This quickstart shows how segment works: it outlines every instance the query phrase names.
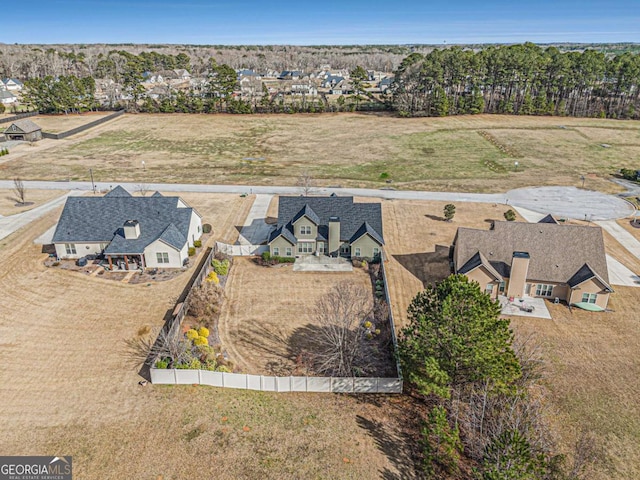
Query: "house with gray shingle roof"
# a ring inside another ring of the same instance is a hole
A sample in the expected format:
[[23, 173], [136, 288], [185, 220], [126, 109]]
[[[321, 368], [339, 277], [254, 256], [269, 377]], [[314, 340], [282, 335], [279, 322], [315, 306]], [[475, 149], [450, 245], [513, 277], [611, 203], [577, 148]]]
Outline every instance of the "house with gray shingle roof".
[[11, 104], [17, 102], [17, 97], [11, 92], [7, 90], [0, 90], [0, 103], [5, 104]]
[[355, 203], [352, 197], [332, 196], [327, 197], [283, 196], [279, 197], [278, 220], [276, 227], [271, 233], [268, 242], [272, 256], [291, 257], [310, 254], [374, 259], [380, 256], [384, 244], [382, 224], [381, 205], [377, 203]]
[[610, 285], [602, 231], [600, 227], [560, 224], [551, 217], [546, 217], [538, 223], [495, 221], [490, 230], [458, 228], [453, 244], [453, 264], [455, 273], [464, 274], [470, 279], [479, 283], [483, 290], [495, 299], [499, 294], [512, 298], [538, 297], [562, 300], [570, 305], [583, 302], [597, 305], [603, 309], [607, 307], [610, 294], [614, 291]]
[[41, 140], [42, 138], [42, 132], [40, 127], [32, 121], [28, 119], [15, 120], [4, 132], [7, 140], [14, 140], [29, 141], [29, 142]]
[[200, 214], [178, 197], [166, 197], [157, 192], [149, 197], [134, 197], [119, 185], [102, 197], [68, 197], [53, 237], [57, 258], [62, 259], [75, 259], [90, 255], [103, 255], [111, 269], [134, 269], [151, 267], [170, 268], [181, 268], [188, 258], [188, 250], [202, 235], [202, 219]]

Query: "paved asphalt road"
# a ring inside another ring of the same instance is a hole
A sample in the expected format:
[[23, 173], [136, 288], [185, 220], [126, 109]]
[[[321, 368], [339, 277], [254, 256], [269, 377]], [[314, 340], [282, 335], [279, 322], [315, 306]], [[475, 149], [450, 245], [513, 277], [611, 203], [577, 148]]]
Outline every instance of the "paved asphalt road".
[[[487, 194], [444, 192], [404, 191], [376, 189], [338, 188], [316, 188], [312, 193], [325, 195], [333, 193], [341, 195], [348, 195], [388, 199], [427, 200], [508, 204], [540, 213], [550, 213], [562, 217], [593, 220], [607, 220], [626, 217], [636, 212], [632, 205], [618, 197], [572, 187], [536, 187], [513, 190], [503, 194]], [[269, 195], [276, 194], [298, 195], [302, 190], [297, 187], [175, 184], [144, 184], [147, 191], [221, 193], [244, 193]], [[64, 202], [64, 196], [46, 204], [24, 213], [0, 218], [0, 239], [4, 238], [23, 226]], [[90, 182], [66, 182], [24, 181], [26, 189], [42, 189], [71, 190], [70, 195], [79, 195], [94, 188]], [[99, 182], [95, 184], [96, 190], [108, 190], [119, 184]], [[132, 193], [140, 189], [140, 184], [132, 183], [118, 183]], [[15, 186], [11, 180], [0, 180], [0, 188], [11, 189]]]
[[[431, 200], [458, 202], [498, 203], [519, 206], [540, 213], [551, 213], [558, 216], [585, 220], [606, 220], [626, 217], [634, 213], [634, 207], [619, 197], [573, 187], [534, 187], [512, 190], [503, 194], [488, 194], [445, 192], [407, 191], [376, 189], [336, 188], [315, 188], [312, 194], [339, 194], [388, 199]], [[172, 192], [282, 194], [296, 195], [302, 193], [299, 187], [174, 184], [145, 184], [145, 188], [150, 191], [158, 190]], [[32, 181], [24, 183], [27, 188], [38, 189], [55, 189], [92, 191], [91, 182], [54, 182]], [[119, 184], [99, 182], [95, 184], [97, 190], [107, 190]], [[131, 183], [118, 183], [131, 192], [139, 190], [141, 184]], [[13, 181], [0, 181], [0, 188], [13, 188]]]

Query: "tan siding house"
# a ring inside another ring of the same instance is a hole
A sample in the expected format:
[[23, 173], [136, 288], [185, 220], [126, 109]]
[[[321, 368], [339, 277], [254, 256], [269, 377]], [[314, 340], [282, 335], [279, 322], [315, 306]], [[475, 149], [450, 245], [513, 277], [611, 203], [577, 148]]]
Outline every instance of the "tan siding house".
[[496, 299], [499, 294], [511, 298], [538, 297], [561, 300], [571, 305], [583, 303], [596, 305], [603, 309], [607, 307], [609, 296], [613, 291], [608, 282], [608, 273], [602, 231], [599, 227], [568, 225], [560, 225], [546, 217], [539, 223], [495, 222], [490, 230], [459, 228], [453, 243], [453, 264], [455, 272], [463, 274], [480, 284], [483, 290]]
[[355, 203], [352, 197], [340, 197], [334, 195], [327, 197], [279, 197], [278, 224], [271, 234], [268, 242], [271, 255], [287, 257], [305, 255], [327, 255], [373, 259], [381, 256], [384, 243], [382, 232], [382, 220], [380, 204], [374, 203]]

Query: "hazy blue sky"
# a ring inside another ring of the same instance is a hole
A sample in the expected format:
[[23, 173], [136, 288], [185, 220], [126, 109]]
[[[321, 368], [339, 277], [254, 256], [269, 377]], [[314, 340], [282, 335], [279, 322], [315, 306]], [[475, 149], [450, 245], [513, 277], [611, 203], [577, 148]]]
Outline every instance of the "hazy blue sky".
[[218, 1], [188, 0], [183, 3], [176, 1], [117, 0], [111, 1], [38, 0], [29, 2], [28, 8], [15, 7], [11, 19], [0, 22], [0, 43], [124, 43], [259, 44], [342, 44], [417, 43], [549, 42], [640, 42], [640, 4], [638, 0], [584, 1], [540, 0], [535, 1], [476, 0], [439, 1], [325, 0]]

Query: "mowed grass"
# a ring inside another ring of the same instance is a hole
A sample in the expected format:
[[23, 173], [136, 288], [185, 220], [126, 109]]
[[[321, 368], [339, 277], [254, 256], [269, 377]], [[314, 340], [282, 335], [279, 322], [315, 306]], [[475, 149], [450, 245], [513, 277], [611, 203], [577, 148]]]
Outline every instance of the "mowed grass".
[[[316, 479], [413, 478], [414, 460], [404, 397], [259, 393], [190, 386], [140, 386], [137, 366], [132, 363], [124, 341], [135, 337], [142, 331], [162, 326], [164, 316], [171, 310], [194, 269], [165, 282], [131, 285], [44, 266], [46, 255], [32, 241], [56, 222], [61, 208], [0, 241], [0, 351], [2, 395], [0, 450], [4, 455], [72, 454], [76, 478], [93, 479], [183, 479], [187, 478], [252, 479]], [[209, 245], [218, 240], [233, 242], [254, 199], [250, 197], [190, 193], [182, 196], [215, 227]]]
[[[586, 478], [595, 480], [640, 478], [640, 453], [636, 447], [640, 442], [640, 360], [637, 355], [640, 350], [640, 288], [614, 286], [609, 305], [612, 312], [592, 313], [546, 302], [553, 320], [511, 317], [512, 329], [525, 336], [534, 334], [536, 342], [541, 345], [546, 364], [544, 384], [549, 416], [561, 451], [571, 457], [576, 442], [583, 430], [593, 435], [598, 454], [593, 467]], [[453, 221], [447, 223], [441, 218], [445, 202], [388, 200], [382, 202], [389, 281], [394, 316], [399, 327], [406, 324], [406, 310], [412, 298], [427, 284], [442, 280], [449, 272], [448, 249], [459, 226], [488, 229], [491, 219], [502, 220], [506, 205], [458, 203]], [[640, 262], [605, 232], [605, 250], [636, 273], [640, 267]]]
[[[125, 116], [64, 141], [51, 141], [45, 152], [30, 152], [23, 146], [16, 148], [20, 158], [0, 164], [0, 177], [9, 178], [19, 175], [27, 179], [87, 179], [90, 167], [97, 181], [126, 181], [294, 185], [301, 172], [308, 171], [320, 186], [338, 185], [359, 187], [467, 191], [502, 191], [530, 185], [581, 185], [581, 175], [588, 177], [585, 187], [610, 192], [620, 189], [606, 180], [619, 168], [632, 166], [631, 159], [640, 156], [640, 122], [546, 117], [514, 117], [493, 115], [405, 119], [379, 114], [274, 115], [159, 115], [142, 114]], [[56, 117], [47, 120], [55, 130]]]
[[42, 128], [43, 131], [51, 133], [59, 133], [81, 126], [111, 114], [113, 112], [86, 112], [88, 113], [79, 114], [39, 115], [27, 118], [32, 121]]

